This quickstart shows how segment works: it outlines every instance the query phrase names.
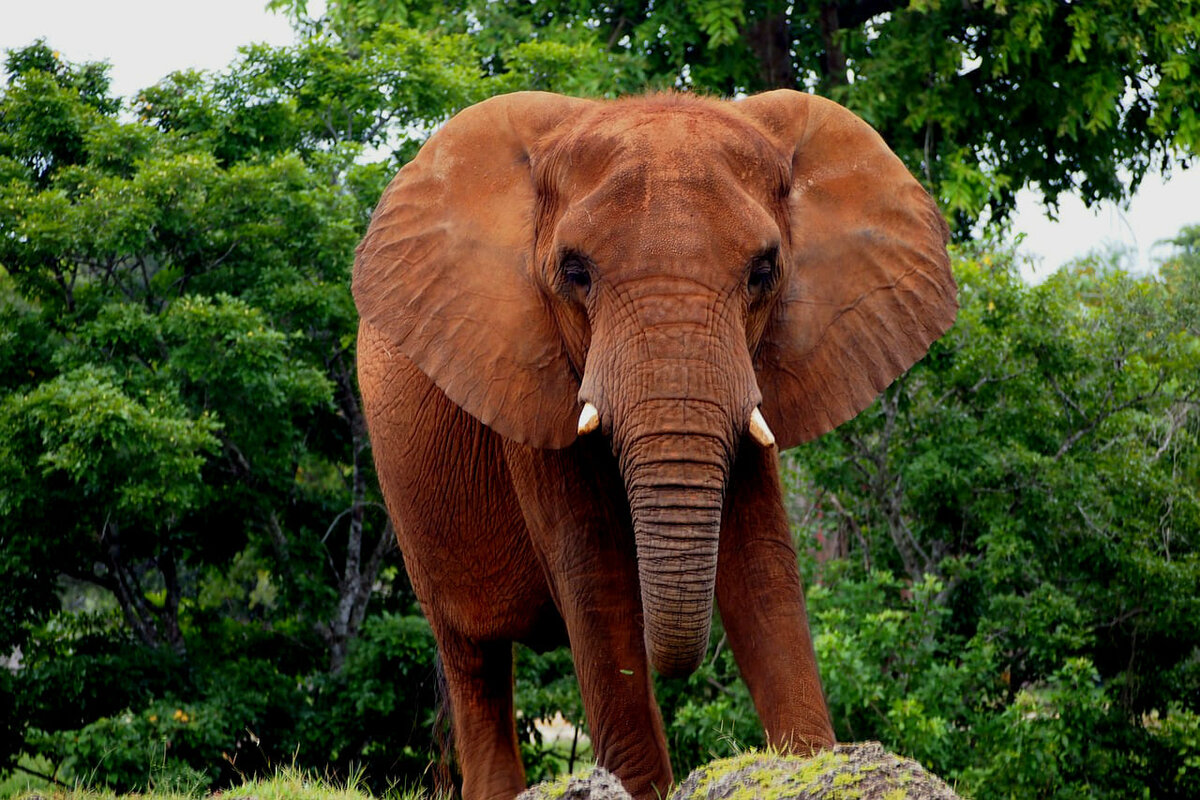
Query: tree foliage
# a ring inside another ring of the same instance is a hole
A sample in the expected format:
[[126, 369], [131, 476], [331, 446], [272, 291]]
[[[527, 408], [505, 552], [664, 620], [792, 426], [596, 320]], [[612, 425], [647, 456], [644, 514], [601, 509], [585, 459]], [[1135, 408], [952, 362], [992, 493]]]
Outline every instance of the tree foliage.
[[[352, 250], [390, 168], [353, 162], [367, 136], [351, 141], [313, 130], [311, 107], [293, 101], [255, 71], [267, 55], [251, 50], [241, 73], [218, 76], [178, 75], [138, 98], [142, 121], [123, 122], [98, 65], [72, 65], [37, 43], [8, 57], [9, 82], [0, 101], [0, 257], [6, 325], [0, 349], [4, 395], [0, 408], [0, 555], [5, 573], [1, 651], [20, 653], [7, 754], [32, 746], [75, 775], [87, 775], [114, 746], [127, 754], [128, 763], [106, 756], [102, 780], [124, 787], [143, 783], [151, 762], [142, 751], [168, 735], [174, 758], [215, 778], [233, 773], [237, 748], [272, 733], [261, 753], [279, 759], [305, 737], [300, 710], [328, 705], [363, 627], [369, 605], [411, 614], [411, 603], [377, 493], [353, 377], [354, 311], [347, 284]], [[45, 705], [46, 686], [81, 686], [75, 703]], [[144, 747], [125, 747], [134, 723]], [[352, 748], [339, 755], [343, 764], [364, 755]], [[415, 114], [404, 108], [396, 124], [412, 124]]]
[[[119, 788], [215, 786], [283, 760], [344, 775], [360, 764], [375, 787], [423, 779], [434, 753], [434, 649], [410, 593], [376, 486], [353, 370], [356, 321], [348, 281], [354, 246], [384, 185], [433, 128], [461, 107], [498, 92], [532, 88], [601, 96], [658, 87], [730, 93], [782, 86], [819, 89], [849, 105], [877, 126], [967, 232], [979, 216], [1003, 217], [1019, 187], [1035, 183], [1050, 201], [1073, 186], [1091, 200], [1125, 196], [1147, 170], [1190, 158], [1198, 145], [1195, 4], [1062, 3], [1051, 0], [781, 3], [716, 0], [616, 3], [334, 0], [315, 18], [302, 0], [275, 0], [299, 34], [290, 47], [250, 46], [222, 73], [176, 72], [127, 102], [110, 94], [105, 65], [71, 63], [42, 42], [8, 53], [0, 103], [0, 619], [0, 757], [4, 764]], [[1114, 253], [1087, 258], [1034, 287], [1023, 284], [1002, 244], [963, 245], [955, 257], [963, 306], [957, 326], [855, 422], [785, 458], [820, 662], [840, 738], [883, 740], [981, 797], [1200, 795], [1199, 496], [1200, 228], [1180, 232], [1156, 276], [1131, 276]], [[677, 775], [762, 736], [718, 622], [709, 658], [691, 678], [658, 685]], [[567, 654], [517, 654], [519, 725], [531, 776], [548, 776], [568, 766], [570, 754], [542, 740], [534, 721], [555, 713], [585, 725]]]
[[1078, 192], [1086, 202], [1129, 199], [1148, 171], [1188, 165], [1200, 148], [1200, 101], [1194, 87], [1200, 71], [1200, 6], [1193, 0], [1168, 4], [1114, 0], [1078, 4], [1056, 0], [848, 0], [787, 3], [776, 0], [618, 0], [614, 2], [535, 0], [441, 0], [399, 4], [381, 0], [330, 0], [323, 17], [309, 18], [306, 0], [274, 0], [270, 5], [320, 33], [354, 44], [365, 32], [389, 23], [471, 35], [485, 57], [485, 69], [505, 69], [515, 48], [567, 43], [595, 55], [579, 59], [585, 71], [602, 62], [606, 67], [570, 87], [595, 94], [630, 90], [630, 78], [651, 86], [687, 88], [728, 95], [778, 88], [814, 89], [843, 103], [869, 121], [941, 201], [965, 235], [982, 215], [1001, 221], [1013, 211], [1017, 190], [1034, 187], [1053, 208], [1062, 192]]

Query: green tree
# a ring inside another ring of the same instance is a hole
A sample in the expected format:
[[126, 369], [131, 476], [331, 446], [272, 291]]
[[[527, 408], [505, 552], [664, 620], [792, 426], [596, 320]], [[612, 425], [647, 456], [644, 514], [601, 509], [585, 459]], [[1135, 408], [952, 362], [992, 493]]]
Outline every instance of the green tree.
[[[122, 123], [101, 66], [70, 64], [41, 44], [10, 53], [0, 108], [0, 290], [5, 311], [0, 402], [0, 556], [5, 572], [0, 652], [22, 652], [8, 706], [16, 710], [5, 755], [36, 747], [78, 775], [87, 775], [114, 741], [157, 742], [160, 724], [174, 725], [172, 757], [218, 774], [222, 748], [234, 752], [246, 728], [286, 732], [298, 680], [340, 672], [374, 598], [404, 610], [412, 601], [396, 569], [384, 570], [395, 548], [376, 490], [353, 374], [354, 314], [347, 281], [353, 249], [387, 169], [357, 166], [339, 142], [302, 149], [304, 129], [284, 115], [264, 114], [256, 137], [245, 117], [227, 112], [229, 97], [215, 90], [236, 81], [183, 76], [154, 90], [178, 89], [175, 108], [226, 125], [166, 125], [161, 118]], [[99, 776], [114, 785], [135, 786], [153, 762], [137, 752]], [[263, 680], [264, 701], [247, 700], [259, 688], [245, 679], [257, 669], [278, 678]], [[291, 732], [265, 750], [281, 757], [297, 739]], [[164, 703], [191, 709], [185, 721], [157, 710]], [[58, 682], [60, 695], [76, 704], [49, 702], [48, 687]], [[253, 643], [263, 649], [250, 659], [241, 649]]]

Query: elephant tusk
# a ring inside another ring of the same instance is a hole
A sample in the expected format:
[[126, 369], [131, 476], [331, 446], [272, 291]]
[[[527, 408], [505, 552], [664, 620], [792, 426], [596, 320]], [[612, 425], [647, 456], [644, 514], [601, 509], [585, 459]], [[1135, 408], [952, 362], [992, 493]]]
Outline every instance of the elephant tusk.
[[760, 409], [756, 407], [751, 413], [748, 428], [750, 434], [758, 443], [764, 447], [771, 447], [775, 445], [775, 438], [761, 413]]
[[578, 425], [578, 434], [582, 436], [591, 433], [597, 429], [600, 423], [598, 411], [594, 405], [587, 401], [584, 406], [580, 415]]

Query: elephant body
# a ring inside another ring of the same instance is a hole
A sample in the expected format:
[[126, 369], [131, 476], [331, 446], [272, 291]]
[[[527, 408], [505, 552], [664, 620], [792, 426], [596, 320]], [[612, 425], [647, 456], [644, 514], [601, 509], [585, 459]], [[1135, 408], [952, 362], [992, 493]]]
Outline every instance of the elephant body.
[[354, 291], [360, 313], [359, 378], [380, 480], [415, 592], [435, 632], [445, 671], [466, 800], [512, 797], [525, 785], [513, 723], [511, 642], [571, 646], [596, 757], [640, 800], [666, 795], [672, 778], [650, 670], [685, 675], [704, 658], [714, 599], [770, 743], [799, 753], [830, 746], [834, 741], [816, 667], [779, 477], [778, 448], [818, 435], [857, 413], [951, 324], [956, 306], [945, 250], [946, 226], [929, 198], [870, 128], [836, 104], [786, 90], [730, 103], [670, 95], [600, 103], [533, 92], [498, 97], [462, 112], [439, 131], [385, 191], [355, 261]]

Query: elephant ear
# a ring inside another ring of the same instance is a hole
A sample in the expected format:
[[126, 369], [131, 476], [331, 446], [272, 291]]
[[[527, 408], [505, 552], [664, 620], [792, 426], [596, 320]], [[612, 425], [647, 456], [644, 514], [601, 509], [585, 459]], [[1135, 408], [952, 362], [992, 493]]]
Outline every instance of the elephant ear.
[[952, 324], [957, 312], [956, 288], [946, 249], [949, 229], [932, 199], [868, 124], [835, 102], [789, 90], [777, 90], [740, 101], [737, 106], [791, 158], [792, 177], [788, 202], [789, 251], [780, 298], [756, 356], [763, 412], [781, 447], [786, 448], [817, 437], [858, 414], [901, 373], [915, 363]]
[[498, 96], [462, 111], [442, 127], [392, 181], [381, 198], [355, 260], [352, 289], [361, 319], [378, 329], [458, 406], [507, 438], [538, 447], [564, 447], [576, 438], [578, 382], [542, 291], [531, 275], [536, 194], [530, 168], [530, 150], [564, 120], [574, 119], [588, 102], [535, 91]]

